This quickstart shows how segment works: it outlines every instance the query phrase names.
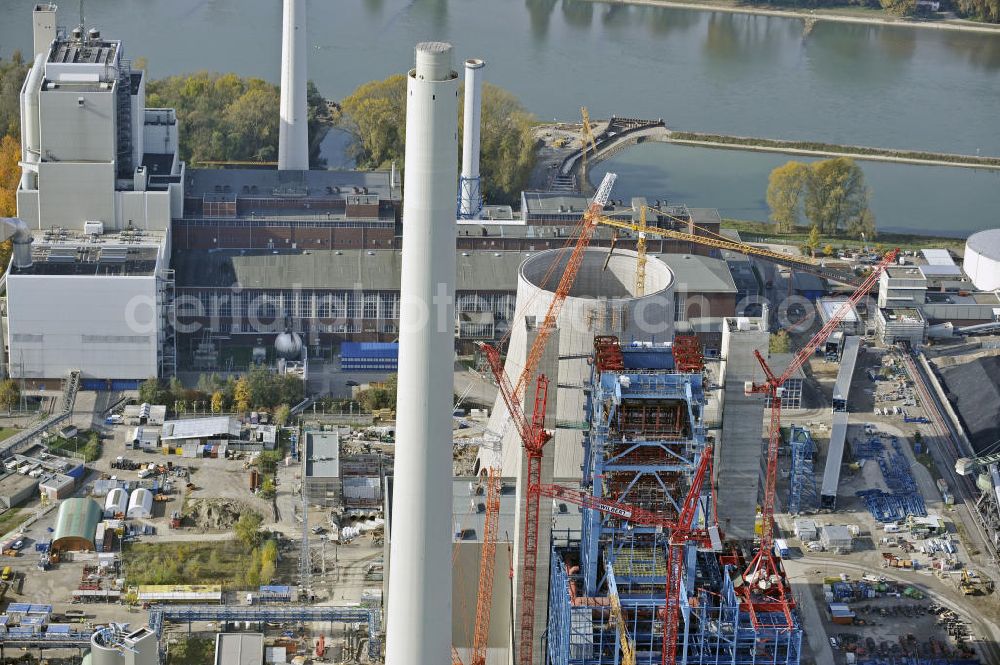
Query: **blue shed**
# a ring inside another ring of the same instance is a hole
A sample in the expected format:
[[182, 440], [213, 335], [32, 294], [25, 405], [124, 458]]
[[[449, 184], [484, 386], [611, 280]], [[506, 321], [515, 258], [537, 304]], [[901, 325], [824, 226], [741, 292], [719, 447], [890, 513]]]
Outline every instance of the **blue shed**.
[[399, 344], [395, 342], [343, 342], [341, 346], [341, 369], [347, 371], [396, 371], [398, 367]]

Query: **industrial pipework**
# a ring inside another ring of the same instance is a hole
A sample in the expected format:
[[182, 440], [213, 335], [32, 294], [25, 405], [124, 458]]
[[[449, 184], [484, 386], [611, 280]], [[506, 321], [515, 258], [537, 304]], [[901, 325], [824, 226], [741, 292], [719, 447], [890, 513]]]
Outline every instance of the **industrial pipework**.
[[307, 57], [306, 10], [305, 0], [284, 0], [283, 13], [279, 137], [278, 170], [307, 170], [309, 166], [307, 99]]
[[21, 164], [22, 172], [20, 188], [26, 190], [37, 190], [38, 166], [40, 160], [39, 103], [40, 88], [44, 71], [45, 53], [38, 53], [23, 85], [20, 95], [22, 126], [22, 157]]
[[452, 417], [454, 337], [455, 243], [455, 184], [457, 180], [457, 73], [452, 70], [452, 45], [427, 41], [416, 46], [416, 66], [408, 73], [407, 90], [405, 166], [406, 184], [403, 201], [403, 242], [401, 271], [400, 318], [396, 458], [390, 529], [390, 557], [392, 568], [388, 583], [386, 665], [442, 665], [451, 659]]
[[483, 205], [480, 178], [481, 107], [482, 83], [482, 71], [485, 65], [484, 61], [477, 59], [467, 59], [465, 63], [465, 85], [463, 133], [463, 158], [459, 192], [459, 210], [458, 215], [460, 219], [477, 219]]
[[12, 268], [25, 269], [32, 266], [31, 245], [33, 239], [28, 226], [24, 221], [18, 218], [0, 218], [0, 242], [11, 239], [13, 244], [12, 263]]

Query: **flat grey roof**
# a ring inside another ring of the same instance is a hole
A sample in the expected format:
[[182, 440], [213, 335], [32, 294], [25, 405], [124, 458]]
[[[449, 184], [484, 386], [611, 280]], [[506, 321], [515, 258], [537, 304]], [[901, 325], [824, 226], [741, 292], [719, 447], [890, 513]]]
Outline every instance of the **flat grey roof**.
[[38, 485], [39, 479], [30, 477], [16, 472], [12, 472], [5, 475], [0, 476], [0, 494], [11, 496], [18, 494], [28, 487]]
[[264, 653], [264, 636], [260, 633], [217, 633], [215, 658], [214, 665], [262, 665]]
[[656, 254], [654, 255], [668, 265], [674, 273], [675, 277], [674, 286], [675, 291], [682, 291], [686, 290], [701, 293], [709, 292], [716, 293], [736, 293], [737, 289], [729, 266], [724, 260], [697, 255], [679, 254]]
[[[242, 288], [283, 289], [287, 288], [349, 290], [362, 287], [366, 290], [399, 291], [401, 276], [401, 252], [396, 250], [345, 250], [263, 250], [245, 251], [177, 250], [172, 254], [179, 287], [226, 287], [238, 285]], [[521, 262], [535, 252], [499, 251], [466, 251], [457, 253], [456, 291], [516, 291], [518, 271]], [[665, 263], [674, 271], [676, 283], [686, 285], [691, 293], [736, 293], [736, 287], [726, 262], [705, 256], [677, 254], [650, 254]]]
[[[226, 193], [257, 198], [297, 198], [307, 200], [311, 198], [344, 198], [349, 195], [372, 194], [383, 200], [390, 199], [390, 173], [386, 171], [353, 171], [327, 170], [281, 171], [274, 169], [210, 169], [188, 168], [185, 189], [185, 197], [196, 197]], [[244, 186], [253, 192], [244, 192]]]
[[305, 474], [307, 478], [334, 478], [339, 477], [339, 433], [335, 431], [327, 432], [320, 432], [308, 431], [306, 435], [306, 454], [305, 458], [306, 466]]
[[833, 416], [830, 441], [823, 475], [820, 496], [837, 497], [839, 481], [848, 425], [848, 414], [844, 412], [835, 412]]
[[833, 393], [833, 399], [847, 401], [858, 354], [860, 349], [860, 337], [856, 336], [848, 336], [845, 341], [840, 366]]
[[216, 417], [200, 418], [168, 421], [164, 422], [160, 439], [169, 440], [207, 438], [223, 435], [238, 437], [240, 433], [240, 424], [236, 419], [229, 416], [220, 416]]

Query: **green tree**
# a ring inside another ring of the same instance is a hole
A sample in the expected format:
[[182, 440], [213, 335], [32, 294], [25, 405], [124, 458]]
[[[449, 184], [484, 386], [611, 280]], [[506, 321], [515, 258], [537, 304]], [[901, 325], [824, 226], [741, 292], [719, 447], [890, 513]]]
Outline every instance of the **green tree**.
[[[535, 142], [532, 132], [533, 118], [523, 107], [514, 95], [496, 86], [484, 84], [482, 96], [481, 129], [481, 172], [484, 197], [496, 202], [512, 202], [519, 196], [527, 181], [535, 160]], [[395, 75], [386, 79], [363, 84], [341, 102], [342, 113], [337, 123], [352, 133], [356, 139], [352, 155], [360, 168], [387, 168], [391, 162], [403, 163], [405, 140], [406, 81], [405, 75]], [[456, 114], [461, 112], [461, 104], [456, 102]]]
[[959, 13], [965, 17], [986, 22], [995, 23], [1000, 23], [1000, 0], [956, 0], [955, 6]]
[[17, 138], [20, 133], [20, 92], [30, 64], [24, 62], [20, 51], [15, 50], [10, 60], [0, 59], [0, 136], [8, 135]]
[[881, 5], [887, 12], [897, 16], [911, 16], [915, 14], [917, 10], [917, 4], [916, 0], [880, 0]]
[[162, 403], [161, 396], [161, 387], [159, 381], [154, 376], [140, 383], [139, 390], [139, 399], [140, 403], [158, 404]]
[[274, 415], [275, 423], [280, 426], [285, 426], [288, 422], [290, 415], [290, 407], [286, 404], [281, 404], [276, 409]]
[[769, 337], [769, 353], [774, 354], [780, 354], [789, 353], [791, 348], [791, 341], [790, 336], [786, 330], [780, 330]]
[[846, 231], [849, 236], [859, 236], [863, 232], [870, 233], [874, 232], [874, 219], [869, 208], [870, 193], [860, 167], [850, 158], [841, 157], [817, 162], [810, 165], [805, 187], [803, 204], [806, 218], [824, 234], [833, 235]]
[[0, 408], [6, 409], [9, 413], [20, 402], [20, 389], [16, 381], [8, 379], [0, 382]]
[[276, 496], [276, 487], [273, 478], [266, 478], [261, 485], [259, 497], [270, 500]]
[[775, 224], [779, 232], [791, 232], [800, 221], [800, 213], [804, 186], [809, 174], [809, 166], [801, 162], [794, 161], [789, 162], [772, 170], [769, 179], [766, 197], [771, 213], [771, 219]]
[[805, 245], [809, 252], [810, 256], [814, 257], [817, 249], [821, 243], [819, 228], [814, 225], [811, 229]]
[[260, 541], [262, 537], [260, 530], [263, 520], [262, 516], [255, 512], [251, 511], [247, 511], [242, 514], [234, 526], [234, 531], [238, 540], [247, 548], [255, 547]]

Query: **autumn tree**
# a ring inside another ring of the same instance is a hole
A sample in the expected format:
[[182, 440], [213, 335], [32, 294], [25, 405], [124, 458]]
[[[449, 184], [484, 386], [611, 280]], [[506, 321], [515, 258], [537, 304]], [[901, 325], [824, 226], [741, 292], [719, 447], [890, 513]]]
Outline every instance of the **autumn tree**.
[[[484, 197], [494, 202], [510, 202], [516, 199], [526, 184], [535, 160], [534, 140], [532, 132], [533, 118], [513, 94], [487, 82], [482, 92], [480, 172]], [[354, 135], [356, 140], [351, 154], [360, 168], [388, 168], [393, 161], [402, 167], [405, 144], [406, 76], [395, 75], [386, 79], [363, 84], [341, 102], [342, 114], [338, 119], [338, 124]], [[463, 90], [456, 102], [456, 112], [461, 120]]]
[[833, 235], [844, 232], [852, 236], [859, 236], [863, 232], [871, 234], [874, 230], [874, 219], [869, 208], [870, 193], [860, 167], [850, 158], [840, 157], [811, 163], [804, 193], [804, 207], [806, 218], [824, 234]]
[[237, 412], [244, 413], [250, 409], [251, 399], [250, 385], [246, 377], [241, 377], [236, 382], [234, 389], [234, 398], [235, 408]]
[[790, 336], [786, 330], [780, 330], [769, 337], [769, 352], [772, 354], [782, 354], [790, 352], [791, 344]]
[[889, 13], [898, 16], [911, 16], [915, 14], [917, 9], [917, 0], [880, 0], [881, 7]]
[[833, 255], [835, 250], [832, 244], [826, 244], [823, 249], [824, 256], [829, 257]]
[[212, 393], [211, 400], [211, 411], [214, 413], [220, 413], [223, 411], [224, 403], [224, 395], [221, 390], [217, 390]]
[[811, 229], [805, 245], [809, 252], [810, 256], [815, 257], [816, 250], [821, 243], [821, 241], [818, 227], [814, 225]]
[[20, 402], [20, 389], [16, 381], [8, 379], [0, 382], [0, 408], [6, 409], [9, 413]]
[[789, 162], [772, 170], [770, 176], [766, 195], [766, 199], [771, 212], [771, 218], [780, 232], [790, 232], [798, 225], [801, 215], [803, 187], [809, 174], [809, 166], [801, 162], [794, 161]]

